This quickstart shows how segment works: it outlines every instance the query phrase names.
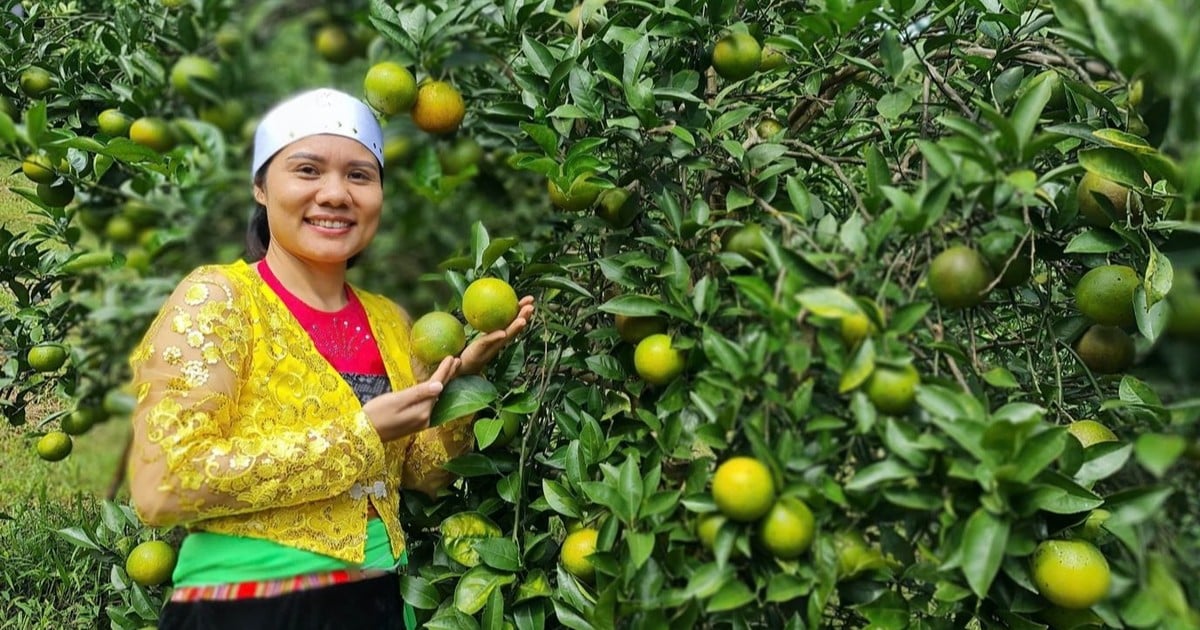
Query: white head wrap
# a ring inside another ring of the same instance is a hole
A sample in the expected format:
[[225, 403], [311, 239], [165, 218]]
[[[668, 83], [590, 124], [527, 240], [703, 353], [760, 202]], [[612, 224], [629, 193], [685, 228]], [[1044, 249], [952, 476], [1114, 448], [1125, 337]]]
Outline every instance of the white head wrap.
[[383, 164], [383, 132], [371, 109], [357, 98], [333, 89], [322, 88], [302, 93], [278, 104], [263, 117], [255, 133], [253, 159], [251, 173], [252, 177], [270, 158], [287, 145], [308, 136], [322, 134], [333, 134], [350, 138], [359, 142], [373, 153], [382, 168]]

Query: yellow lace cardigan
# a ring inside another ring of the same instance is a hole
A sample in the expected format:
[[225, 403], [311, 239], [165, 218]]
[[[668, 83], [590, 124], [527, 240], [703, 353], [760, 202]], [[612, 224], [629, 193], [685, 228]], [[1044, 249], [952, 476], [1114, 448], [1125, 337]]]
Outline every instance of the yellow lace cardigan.
[[[142, 520], [153, 526], [184, 524], [193, 529], [266, 539], [355, 563], [363, 562], [368, 500], [384, 522], [397, 558], [406, 544], [398, 517], [400, 487], [434, 494], [454, 479], [441, 465], [470, 448], [470, 419], [463, 419], [383, 444], [349, 385], [320, 354], [284, 304], [249, 264], [202, 266], [184, 279], [166, 302], [131, 358], [138, 402], [133, 417], [134, 436], [130, 462], [131, 503]], [[355, 289], [379, 346], [393, 392], [411, 386], [424, 373], [410, 361], [408, 316], [388, 299]]]

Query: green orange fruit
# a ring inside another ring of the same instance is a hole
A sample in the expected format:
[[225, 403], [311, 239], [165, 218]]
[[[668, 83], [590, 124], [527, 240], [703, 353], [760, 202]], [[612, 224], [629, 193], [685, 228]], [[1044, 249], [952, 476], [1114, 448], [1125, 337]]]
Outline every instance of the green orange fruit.
[[928, 273], [928, 284], [935, 297], [942, 306], [952, 309], [969, 308], [982, 303], [986, 296], [986, 290], [994, 279], [993, 273], [986, 261], [976, 250], [961, 245], [951, 247], [943, 251], [931, 262]]
[[877, 365], [865, 384], [865, 392], [867, 397], [880, 412], [895, 415], [905, 414], [911, 409], [915, 401], [917, 387], [920, 383], [920, 374], [910, 363], [899, 368]]
[[1104, 265], [1090, 270], [1080, 279], [1075, 288], [1076, 305], [1082, 314], [1096, 323], [1111, 326], [1127, 327], [1135, 324], [1134, 303], [1134, 292], [1140, 281], [1138, 273], [1130, 267], [1122, 265]]
[[410, 110], [417, 100], [417, 84], [410, 71], [398, 63], [391, 61], [384, 61], [371, 66], [364, 79], [363, 87], [366, 100], [369, 105], [384, 115], [391, 116]]
[[448, 356], [457, 356], [465, 347], [466, 342], [464, 327], [458, 319], [449, 313], [435, 311], [422, 316], [413, 325], [410, 332], [411, 342], [414, 356], [425, 365], [436, 365]]
[[774, 478], [769, 468], [759, 460], [751, 457], [739, 456], [727, 460], [718, 467], [712, 478], [712, 497], [722, 515], [732, 520], [740, 522], [753, 522], [766, 515], [775, 503], [775, 485]]
[[712, 57], [712, 66], [720, 76], [728, 80], [742, 80], [754, 74], [760, 68], [762, 57], [762, 49], [758, 41], [751, 35], [747, 33], [732, 33], [719, 40], [713, 48]]
[[519, 301], [513, 288], [506, 281], [496, 278], [481, 278], [472, 282], [463, 294], [462, 309], [465, 319], [477, 330], [487, 333], [507, 328], [516, 318], [519, 312]]
[[664, 385], [672, 381], [682, 373], [684, 368], [684, 356], [683, 352], [673, 347], [671, 336], [660, 333], [650, 335], [642, 339], [636, 346], [634, 356], [635, 369], [641, 378], [652, 385]]

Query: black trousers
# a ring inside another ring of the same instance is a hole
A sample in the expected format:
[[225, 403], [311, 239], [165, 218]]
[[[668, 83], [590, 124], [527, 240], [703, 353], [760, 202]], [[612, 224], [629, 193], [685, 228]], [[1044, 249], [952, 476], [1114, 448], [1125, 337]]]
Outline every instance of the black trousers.
[[224, 601], [168, 602], [161, 615], [158, 626], [160, 630], [404, 630], [404, 608], [399, 589], [399, 578], [395, 573], [380, 577], [267, 598]]

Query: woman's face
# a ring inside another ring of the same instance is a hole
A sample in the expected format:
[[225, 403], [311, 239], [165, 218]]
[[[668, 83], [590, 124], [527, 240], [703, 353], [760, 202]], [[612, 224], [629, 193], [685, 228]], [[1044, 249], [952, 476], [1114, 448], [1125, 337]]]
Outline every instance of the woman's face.
[[377, 229], [383, 200], [379, 165], [373, 153], [356, 140], [341, 136], [323, 134], [305, 137], [284, 147], [271, 160], [262, 186], [255, 185], [254, 198], [266, 207], [271, 237], [271, 248], [280, 247], [290, 255], [310, 263], [340, 265], [369, 245]]

